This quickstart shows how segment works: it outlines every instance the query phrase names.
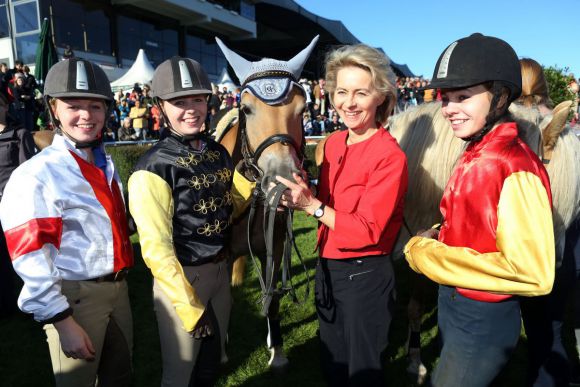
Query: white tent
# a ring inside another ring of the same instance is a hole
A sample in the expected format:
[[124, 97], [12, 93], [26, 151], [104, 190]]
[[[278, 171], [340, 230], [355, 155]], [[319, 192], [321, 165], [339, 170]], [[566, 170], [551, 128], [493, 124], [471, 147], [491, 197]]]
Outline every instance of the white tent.
[[147, 57], [144, 50], [140, 49], [135, 61], [131, 67], [123, 76], [111, 83], [111, 87], [113, 90], [124, 89], [129, 89], [133, 87], [136, 82], [141, 85], [146, 84], [150, 84], [154, 73], [154, 69]]
[[226, 88], [227, 86], [228, 91], [235, 91], [236, 87], [238, 87], [238, 86], [234, 84], [234, 83], [228, 74], [227, 69], [225, 66], [222, 70], [221, 75], [220, 74], [218, 85], [220, 93], [225, 85]]

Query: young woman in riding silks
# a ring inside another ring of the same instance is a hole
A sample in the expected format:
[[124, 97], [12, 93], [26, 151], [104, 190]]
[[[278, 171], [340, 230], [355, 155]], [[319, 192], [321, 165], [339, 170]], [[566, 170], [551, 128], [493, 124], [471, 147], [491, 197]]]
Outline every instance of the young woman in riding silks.
[[202, 128], [206, 121], [208, 99], [211, 93], [211, 85], [207, 75], [198, 62], [176, 56], [158, 65], [152, 81], [152, 93], [169, 129], [169, 135], [158, 143], [140, 159], [128, 183], [130, 210], [138, 229], [143, 257], [154, 278], [153, 292], [163, 360], [162, 386], [214, 385], [227, 332], [231, 303], [226, 245], [233, 207], [241, 211], [254, 186], [233, 170], [231, 158], [224, 147], [204, 135]]
[[326, 144], [319, 182], [318, 197], [314, 196], [300, 176], [294, 175], [296, 183], [280, 177], [279, 181], [290, 187], [283, 195], [281, 203], [289, 208], [302, 210], [319, 220], [318, 243], [320, 257], [316, 269], [315, 300], [320, 328], [322, 369], [329, 386], [381, 386], [385, 384], [381, 354], [387, 347], [389, 326], [392, 318], [395, 280], [390, 256], [403, 218], [403, 202], [407, 187], [407, 164], [406, 157], [395, 140], [383, 126], [396, 104], [396, 93], [393, 75], [385, 55], [366, 45], [343, 46], [329, 53], [326, 62], [326, 87], [332, 104], [348, 129], [329, 138]]
[[430, 87], [442, 90], [442, 113], [449, 122], [455, 136], [467, 141], [467, 148], [458, 162], [445, 190], [440, 206], [443, 219], [440, 230], [433, 228], [411, 239], [405, 247], [406, 258], [412, 269], [439, 283], [438, 323], [442, 346], [440, 358], [432, 378], [433, 386], [488, 386], [506, 364], [518, 341], [520, 333], [520, 308], [518, 296], [536, 296], [550, 293], [554, 279], [555, 255], [549, 178], [541, 161], [518, 137], [518, 129], [508, 113], [509, 104], [520, 96], [522, 80], [518, 58], [511, 46], [497, 38], [475, 34], [448, 45], [438, 60]]
[[98, 378], [99, 386], [129, 386], [131, 381], [132, 319], [125, 275], [133, 260], [120, 181], [110, 156], [105, 153], [100, 135], [114, 101], [107, 77], [101, 68], [88, 61], [75, 58], [56, 63], [47, 74], [44, 91], [48, 111], [56, 131], [52, 144], [16, 169], [7, 183], [0, 205], [0, 215], [14, 268], [25, 283], [19, 298], [19, 307], [44, 324], [57, 386], [94, 386]]

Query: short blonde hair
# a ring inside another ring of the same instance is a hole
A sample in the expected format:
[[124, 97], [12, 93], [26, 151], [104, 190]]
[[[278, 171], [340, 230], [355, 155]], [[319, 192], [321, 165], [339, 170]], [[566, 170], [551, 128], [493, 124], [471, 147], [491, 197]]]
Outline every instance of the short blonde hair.
[[340, 47], [332, 51], [327, 54], [325, 67], [326, 73], [326, 83], [325, 88], [328, 92], [331, 101], [336, 88], [337, 73], [340, 69], [350, 66], [358, 67], [370, 73], [373, 86], [381, 96], [385, 96], [385, 100], [377, 109], [376, 114], [376, 118], [379, 123], [385, 124], [392, 112], [396, 103], [396, 99], [395, 76], [390, 66], [390, 62], [386, 55], [378, 50], [364, 44], [358, 44], [356, 45], [348, 45]]

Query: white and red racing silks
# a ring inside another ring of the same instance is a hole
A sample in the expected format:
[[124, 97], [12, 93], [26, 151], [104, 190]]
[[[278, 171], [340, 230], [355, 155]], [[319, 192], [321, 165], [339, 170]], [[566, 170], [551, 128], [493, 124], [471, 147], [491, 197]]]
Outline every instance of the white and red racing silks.
[[67, 300], [61, 293], [61, 280], [86, 280], [113, 273], [133, 265], [132, 247], [129, 240], [125, 210], [120, 181], [110, 156], [107, 155], [106, 175], [102, 170], [87, 161], [85, 152], [76, 148], [69, 140], [56, 134], [51, 145], [16, 169], [7, 183], [0, 206], [0, 218], [14, 268], [25, 282], [18, 303], [23, 312], [32, 313], [37, 321], [47, 320], [70, 307]]

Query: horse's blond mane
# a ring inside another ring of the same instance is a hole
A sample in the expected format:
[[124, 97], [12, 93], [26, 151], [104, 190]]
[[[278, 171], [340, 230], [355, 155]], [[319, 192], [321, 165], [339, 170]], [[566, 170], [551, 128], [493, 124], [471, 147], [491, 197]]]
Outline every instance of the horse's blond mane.
[[580, 141], [570, 128], [565, 128], [559, 137], [555, 145], [550, 162], [545, 165], [550, 178], [552, 188], [553, 202], [553, 213], [555, 237], [559, 248], [563, 248], [563, 233], [580, 211]]
[[218, 122], [216, 126], [216, 129], [214, 134], [214, 138], [218, 139], [218, 141], [219, 141], [224, 133], [224, 131], [226, 128], [232, 121], [237, 120], [239, 113], [238, 114], [238, 109], [230, 109]]

